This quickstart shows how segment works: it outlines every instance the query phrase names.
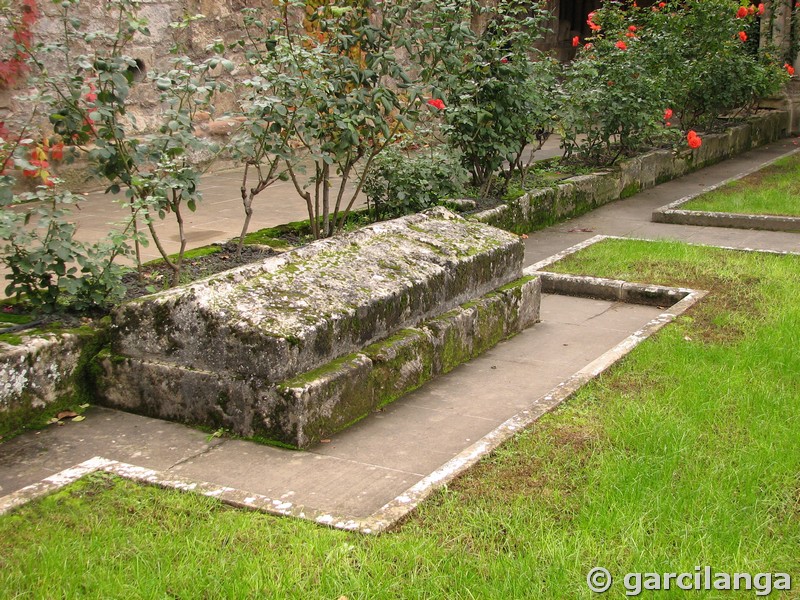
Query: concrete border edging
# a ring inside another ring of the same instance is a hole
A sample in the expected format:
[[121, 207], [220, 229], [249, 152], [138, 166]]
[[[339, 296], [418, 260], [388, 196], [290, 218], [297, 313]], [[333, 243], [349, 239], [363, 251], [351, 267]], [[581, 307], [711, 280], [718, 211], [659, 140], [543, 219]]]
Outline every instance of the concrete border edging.
[[778, 157], [767, 161], [703, 190], [683, 197], [678, 200], [656, 209], [652, 212], [651, 221], [658, 223], [735, 228], [790, 232], [795, 231], [800, 231], [800, 217], [721, 212], [713, 211], [700, 211], [679, 208], [694, 199], [705, 194], [716, 190], [750, 175], [783, 159], [794, 155], [800, 152], [799, 148]]

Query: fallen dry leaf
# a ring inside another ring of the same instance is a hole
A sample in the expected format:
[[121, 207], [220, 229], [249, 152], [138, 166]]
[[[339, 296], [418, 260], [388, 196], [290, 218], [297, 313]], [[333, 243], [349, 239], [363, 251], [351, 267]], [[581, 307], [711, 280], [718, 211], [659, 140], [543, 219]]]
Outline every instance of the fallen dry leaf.
[[86, 417], [81, 415], [75, 416], [77, 417], [72, 418], [72, 422], [78, 422], [82, 421], [86, 419]]
[[68, 419], [72, 419], [78, 416], [78, 413], [77, 413], [73, 411], [72, 411], [67, 410], [59, 412], [55, 417], [59, 420]]

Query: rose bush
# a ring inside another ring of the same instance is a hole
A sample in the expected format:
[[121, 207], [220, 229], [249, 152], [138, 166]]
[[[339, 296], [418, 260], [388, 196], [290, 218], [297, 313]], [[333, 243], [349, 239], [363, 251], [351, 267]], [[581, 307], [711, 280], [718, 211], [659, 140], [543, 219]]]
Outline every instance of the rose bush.
[[[447, 29], [458, 43], [442, 56], [442, 67], [432, 80], [436, 98], [443, 100], [442, 115], [447, 142], [459, 151], [476, 187], [485, 195], [495, 174], [506, 164], [508, 168], [503, 171], [506, 183], [514, 172], [521, 171], [524, 165], [524, 150], [528, 144], [542, 143], [553, 129], [557, 97], [555, 93], [558, 69], [556, 64], [535, 50], [535, 44], [542, 36], [544, 23], [550, 15], [541, 5], [513, 0], [503, 0], [488, 6], [482, 6], [475, 2], [454, 2], [462, 8], [441, 13], [441, 20], [447, 22]], [[482, 27], [470, 27], [470, 20], [482, 16]]]
[[[668, 94], [666, 82], [659, 72], [650, 69], [645, 58], [647, 51], [638, 35], [628, 29], [628, 22], [624, 11], [617, 7], [611, 9], [602, 9], [591, 15], [589, 21], [596, 29], [590, 45], [579, 50], [577, 57], [565, 70], [562, 92], [559, 130], [566, 156], [578, 155], [582, 160], [597, 164], [613, 163], [620, 155], [631, 152], [646, 144], [660, 141], [667, 134], [662, 121], [664, 107], [668, 105]], [[625, 32], [634, 33], [634, 37], [626, 37]]]
[[[740, 6], [735, 0], [687, 0], [658, 3], [647, 7], [609, 3], [588, 15], [587, 20], [593, 35], [565, 72], [561, 128], [566, 152], [594, 162], [612, 162], [621, 154], [654, 142], [677, 138], [669, 128], [673, 121], [685, 130], [713, 127], [721, 115], [751, 109], [760, 98], [777, 92], [790, 74], [772, 52], [758, 50], [749, 40], [748, 31], [757, 31], [756, 20], [764, 11], [763, 5]], [[660, 116], [667, 105], [671, 113], [662, 120]]]
[[780, 62], [768, 51], [759, 51], [756, 45], [749, 42], [749, 32], [757, 32], [757, 20], [764, 6], [741, 6], [734, 0], [688, 0], [684, 2], [666, 2], [654, 8], [634, 8], [618, 11], [625, 20], [638, 25], [642, 46], [642, 60], [648, 70], [664, 81], [668, 104], [675, 110], [676, 118], [684, 129], [711, 127], [719, 116], [735, 110], [746, 110], [754, 106], [759, 98], [776, 92], [787, 79]]
[[441, 199], [457, 197], [463, 194], [463, 186], [470, 177], [462, 165], [460, 155], [444, 146], [407, 154], [396, 146], [388, 149], [376, 158], [374, 167], [367, 176], [364, 188], [365, 193], [373, 206], [376, 220], [396, 217], [426, 209], [439, 203]]

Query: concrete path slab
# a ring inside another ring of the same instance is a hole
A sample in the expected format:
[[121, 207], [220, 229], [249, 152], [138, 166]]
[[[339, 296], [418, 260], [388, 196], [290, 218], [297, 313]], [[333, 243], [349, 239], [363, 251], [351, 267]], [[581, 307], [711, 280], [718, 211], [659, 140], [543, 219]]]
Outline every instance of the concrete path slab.
[[100, 454], [110, 459], [126, 461], [157, 470], [166, 470], [221, 443], [220, 439], [211, 437], [206, 433], [177, 424], [99, 407], [93, 407], [85, 412], [86, 420], [81, 422], [67, 422], [62, 426], [50, 426], [42, 430], [27, 433], [0, 444], [0, 496], [33, 483], [43, 478]]

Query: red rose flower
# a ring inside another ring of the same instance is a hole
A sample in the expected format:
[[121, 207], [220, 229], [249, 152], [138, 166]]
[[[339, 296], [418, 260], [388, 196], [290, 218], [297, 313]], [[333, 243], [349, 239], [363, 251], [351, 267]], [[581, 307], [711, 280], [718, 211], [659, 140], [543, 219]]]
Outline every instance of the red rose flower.
[[757, 11], [757, 15], [763, 15], [765, 11], [765, 5], [762, 3], [761, 2], [758, 6]]
[[573, 47], [577, 47], [579, 45], [580, 41], [580, 40], [579, 36], [574, 36], [572, 39], [572, 45]]
[[637, 27], [635, 25], [631, 25], [628, 27], [628, 31], [632, 32], [636, 32], [637, 31]]
[[667, 108], [664, 113], [664, 119], [665, 121], [669, 121], [673, 115], [673, 111], [671, 108]]
[[687, 143], [691, 149], [696, 149], [698, 148], [703, 144], [701, 139], [694, 130], [689, 130], [687, 133]]
[[53, 160], [58, 161], [63, 160], [64, 152], [64, 142], [59, 142], [53, 146], [50, 150], [50, 155]]
[[619, 49], [625, 51], [623, 50], [627, 50], [627, 46], [625, 42], [621, 40], [615, 43], [615, 46]]
[[738, 35], [740, 40], [743, 42], [746, 42], [748, 38], [746, 33], [743, 31], [739, 31]]
[[744, 18], [748, 15], [748, 11], [746, 7], [742, 6], [740, 6], [736, 14], [736, 18]]
[[444, 110], [445, 106], [444, 102], [440, 99], [430, 99], [427, 101], [427, 105], [428, 104], [439, 110]]
[[795, 72], [795, 71], [794, 67], [787, 63], [784, 66], [784, 67], [790, 76], [793, 76]]
[[84, 100], [88, 103], [92, 103], [96, 102], [97, 98], [96, 87], [92, 82], [87, 82], [88, 84], [89, 92], [84, 95]]

